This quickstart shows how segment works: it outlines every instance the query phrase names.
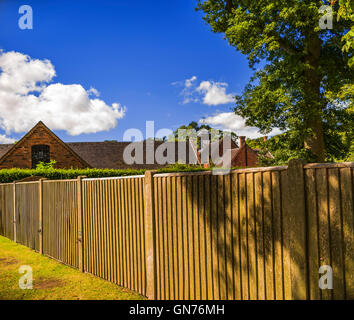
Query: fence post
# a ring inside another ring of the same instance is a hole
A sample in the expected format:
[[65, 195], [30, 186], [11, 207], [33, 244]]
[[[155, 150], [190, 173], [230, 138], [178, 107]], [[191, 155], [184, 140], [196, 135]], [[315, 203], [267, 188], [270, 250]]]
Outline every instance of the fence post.
[[77, 191], [78, 211], [78, 232], [77, 236], [79, 253], [78, 261], [79, 265], [79, 270], [84, 273], [84, 260], [83, 253], [84, 255], [83, 244], [83, 218], [82, 197], [82, 178], [85, 178], [85, 176], [79, 176], [77, 179]]
[[40, 254], [43, 254], [43, 181], [44, 179], [42, 178], [40, 179], [39, 180], [39, 228], [38, 233], [39, 231], [39, 250]]
[[303, 161], [298, 159], [294, 159], [289, 161], [288, 170], [288, 179], [287, 202], [288, 209], [286, 213], [286, 229], [288, 240], [287, 246], [290, 254], [290, 264], [289, 268], [291, 287], [291, 300], [297, 299], [306, 300], [307, 298], [308, 283], [307, 278], [307, 253], [306, 244], [307, 220], [306, 215], [305, 192]]
[[13, 185], [13, 241], [16, 242], [17, 242], [16, 224], [16, 183], [14, 180]]
[[145, 237], [146, 245], [145, 243], [146, 251], [146, 294], [148, 298], [153, 300], [156, 299], [156, 266], [155, 249], [156, 245], [155, 228], [154, 196], [154, 183], [153, 179], [154, 171], [146, 171], [145, 174]]

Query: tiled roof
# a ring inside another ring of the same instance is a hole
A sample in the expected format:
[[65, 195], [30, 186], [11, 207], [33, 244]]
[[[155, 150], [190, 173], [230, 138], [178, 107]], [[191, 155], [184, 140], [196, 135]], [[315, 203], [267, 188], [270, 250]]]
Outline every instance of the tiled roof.
[[9, 150], [13, 147], [13, 144], [0, 144], [0, 158]]
[[[106, 141], [104, 142], [75, 142], [67, 143], [67, 145], [94, 168], [100, 168], [123, 169], [130, 168], [153, 169], [165, 166], [157, 163], [155, 158], [155, 164], [146, 164], [146, 142], [136, 142], [137, 149], [139, 144], [143, 144], [143, 164], [126, 164], [123, 158], [124, 150], [131, 142]], [[178, 150], [181, 150], [183, 146], [187, 151], [187, 161], [189, 161], [188, 155], [193, 155], [193, 150], [188, 150], [187, 146], [189, 142], [179, 142], [175, 144], [175, 159], [173, 159], [175, 163], [179, 162], [183, 162], [181, 158], [178, 157]], [[155, 141], [154, 146], [154, 154], [156, 154], [156, 149], [164, 142], [160, 141]], [[174, 143], [172, 142], [167, 142], [167, 145]]]
[[[138, 144], [143, 144], [143, 156], [144, 164], [126, 164], [123, 159], [124, 149], [132, 142], [103, 141], [105, 142], [70, 142], [65, 144], [69, 147], [90, 165], [94, 168], [124, 169], [128, 168], [145, 169], [156, 169], [165, 166], [156, 162], [156, 158], [154, 164], [146, 164], [146, 142], [138, 142]], [[175, 157], [174, 162], [185, 162], [182, 157], [178, 157], [178, 150], [183, 150], [184, 147], [186, 151], [186, 161], [189, 162], [189, 157], [195, 161], [196, 157], [194, 148], [192, 146], [188, 151], [188, 142], [179, 142], [175, 144]], [[14, 145], [12, 144], [0, 144], [0, 158]], [[154, 146], [154, 155], [157, 149], [163, 142], [161, 141], [155, 141]], [[173, 144], [173, 142], [167, 142], [167, 145]]]

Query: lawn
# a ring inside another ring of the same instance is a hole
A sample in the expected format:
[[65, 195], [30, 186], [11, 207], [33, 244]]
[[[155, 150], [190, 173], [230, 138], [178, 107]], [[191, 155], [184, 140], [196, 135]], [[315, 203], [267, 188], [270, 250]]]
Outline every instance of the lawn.
[[[0, 236], [0, 300], [101, 300], [123, 300], [144, 299], [143, 296], [104, 280], [91, 275], [83, 273], [73, 268], [69, 267], [37, 253], [27, 247], [17, 244], [6, 238]], [[19, 269], [21, 265], [31, 266], [33, 273], [33, 289], [19, 289], [19, 280], [24, 274], [19, 274]]]

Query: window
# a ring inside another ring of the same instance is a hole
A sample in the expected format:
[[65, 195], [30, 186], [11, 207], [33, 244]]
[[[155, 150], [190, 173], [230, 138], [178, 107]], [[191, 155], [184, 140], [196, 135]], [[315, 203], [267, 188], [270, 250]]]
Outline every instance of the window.
[[50, 161], [50, 149], [48, 145], [35, 145], [33, 146], [32, 147], [32, 168], [36, 168], [37, 164], [39, 164], [39, 162], [49, 163]]

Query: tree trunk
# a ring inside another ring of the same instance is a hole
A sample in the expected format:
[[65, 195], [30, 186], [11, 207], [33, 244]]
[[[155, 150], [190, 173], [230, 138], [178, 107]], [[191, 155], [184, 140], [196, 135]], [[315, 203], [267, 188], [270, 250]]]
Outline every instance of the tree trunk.
[[325, 158], [325, 152], [324, 139], [323, 132], [322, 119], [319, 115], [318, 117], [313, 117], [307, 121], [307, 128], [311, 130], [312, 132], [311, 134], [306, 136], [304, 143], [305, 149], [309, 149], [312, 153], [313, 159], [316, 162], [324, 162]]
[[322, 119], [323, 103], [320, 91], [321, 83], [321, 79], [318, 72], [321, 52], [321, 40], [318, 35], [319, 34], [310, 33], [307, 38], [307, 50], [305, 57], [305, 81], [304, 85], [305, 101], [305, 126], [310, 132], [305, 136], [304, 147], [310, 151], [315, 162], [324, 162], [325, 158], [325, 150]]

